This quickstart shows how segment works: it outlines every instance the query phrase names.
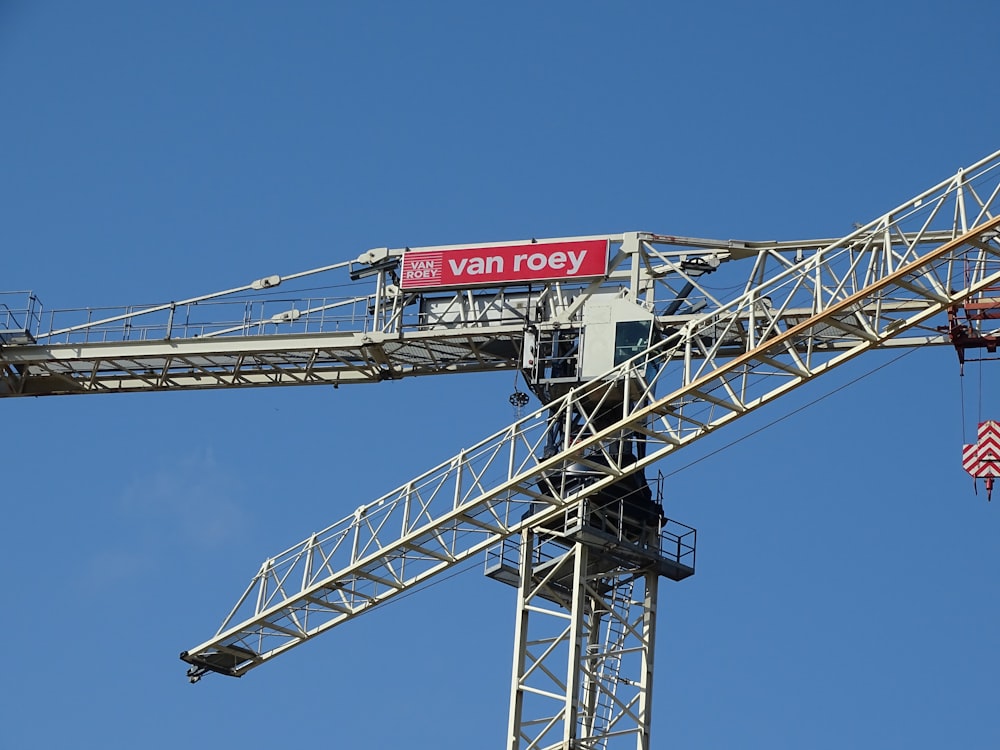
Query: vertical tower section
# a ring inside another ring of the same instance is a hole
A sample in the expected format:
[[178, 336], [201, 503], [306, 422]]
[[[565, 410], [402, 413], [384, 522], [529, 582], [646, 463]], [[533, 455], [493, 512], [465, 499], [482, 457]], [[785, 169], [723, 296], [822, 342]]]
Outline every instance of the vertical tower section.
[[[695, 530], [675, 523], [655, 524], [624, 531], [626, 517], [584, 499], [544, 527], [524, 531], [519, 538], [508, 540], [507, 576], [516, 573], [517, 610], [507, 749], [512, 750], [591, 748], [596, 749], [649, 748], [656, 611], [660, 576], [680, 580], [694, 573]], [[619, 520], [617, 529], [595, 525], [596, 518]]]
[[[660, 485], [655, 496], [642, 470], [630, 474], [529, 527], [518, 539], [506, 540], [504, 554], [495, 555], [486, 573], [518, 588], [508, 741], [508, 750], [534, 750], [538, 748], [648, 749], [656, 607], [660, 576], [680, 580], [694, 573], [695, 531], [665, 518]], [[588, 296], [568, 326], [564, 321], [534, 326], [525, 337], [524, 374], [530, 388], [546, 404], [593, 380], [609, 379], [609, 387], [592, 400], [582, 399], [571, 412], [551, 413], [544, 453], [553, 456], [569, 449], [589, 435], [610, 428], [635, 406], [631, 394], [648, 393], [656, 372], [633, 367], [626, 376], [607, 374], [623, 363], [646, 353], [658, 338], [657, 320], [650, 306], [638, 302], [625, 289], [602, 291]], [[609, 466], [629, 466], [646, 457], [646, 440], [641, 430], [624, 430], [611, 439], [592, 448], [571, 465], [541, 477], [536, 486], [542, 495], [568, 498], [606, 475]]]

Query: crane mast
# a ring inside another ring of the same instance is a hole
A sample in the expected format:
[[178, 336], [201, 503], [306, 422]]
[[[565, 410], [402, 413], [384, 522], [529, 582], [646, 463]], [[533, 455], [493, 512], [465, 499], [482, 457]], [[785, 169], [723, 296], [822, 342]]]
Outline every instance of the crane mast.
[[[239, 675], [478, 556], [486, 557], [486, 574], [518, 589], [507, 748], [649, 748], [659, 579], [684, 580], [695, 571], [696, 531], [664, 514], [659, 486], [652, 487], [645, 470], [671, 454], [865, 352], [884, 347], [941, 344], [994, 347], [992, 334], [955, 328], [966, 305], [983, 321], [1000, 305], [1000, 151], [974, 164], [841, 239], [776, 242], [739, 242], [632, 233], [496, 244], [371, 250], [350, 261], [288, 277], [269, 276], [235, 289], [169, 304], [114, 311], [63, 324], [64, 314], [45, 314], [32, 293], [0, 301], [0, 397], [291, 385], [336, 385], [436, 374], [517, 369], [543, 406], [263, 563], [214, 636], [181, 654], [193, 682], [210, 673]], [[422, 269], [454, 259], [451, 269], [491, 270], [488, 258], [548, 258], [549, 272], [569, 268], [572, 248], [604, 247], [606, 266], [592, 275], [425, 283]], [[332, 276], [366, 290], [344, 298], [278, 296], [274, 288]]]

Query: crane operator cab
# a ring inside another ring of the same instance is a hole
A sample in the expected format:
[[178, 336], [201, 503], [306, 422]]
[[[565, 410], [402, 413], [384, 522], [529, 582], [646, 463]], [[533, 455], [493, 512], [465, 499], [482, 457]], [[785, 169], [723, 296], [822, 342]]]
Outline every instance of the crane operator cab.
[[540, 400], [545, 404], [587, 382], [608, 377], [609, 371], [645, 351], [659, 339], [654, 317], [649, 309], [632, 301], [623, 292], [597, 292], [586, 300], [581, 311], [568, 323], [540, 320], [525, 331], [522, 360], [522, 373]]
[[[619, 380], [610, 393], [604, 388], [597, 403], [584, 405], [585, 414], [573, 413], [567, 432], [565, 415], [551, 418], [543, 459], [572, 447], [582, 437], [609, 428], [624, 417], [625, 398], [634, 400], [637, 394], [648, 394], [652, 372], [645, 372], [641, 366], [626, 376], [611, 372], [619, 365], [647, 351], [657, 336], [654, 314], [619, 292], [595, 294], [586, 301], [579, 315], [579, 325], [536, 330], [526, 344], [526, 373], [537, 396], [546, 403], [587, 382], [614, 378]], [[664, 518], [660, 497], [655, 498], [642, 469], [624, 476], [590, 495], [575, 512], [582, 518], [556, 522], [553, 531], [573, 523], [583, 523], [618, 540], [636, 544], [654, 543]], [[536, 486], [545, 494], [565, 497], [608, 476], [610, 466], [628, 467], [645, 455], [645, 440], [641, 433], [630, 431], [603, 443], [566, 465], [543, 476]], [[624, 376], [634, 381], [624, 388]]]

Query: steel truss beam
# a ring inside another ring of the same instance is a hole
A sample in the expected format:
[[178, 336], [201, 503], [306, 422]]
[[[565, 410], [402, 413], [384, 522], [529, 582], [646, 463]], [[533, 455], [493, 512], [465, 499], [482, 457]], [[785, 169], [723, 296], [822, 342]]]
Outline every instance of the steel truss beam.
[[511, 326], [496, 326], [486, 333], [480, 328], [458, 332], [412, 333], [403, 340], [383, 334], [330, 333], [229, 338], [204, 338], [76, 344], [38, 344], [9, 347], [1, 353], [11, 386], [0, 395], [32, 395], [306, 385], [334, 385], [391, 380], [410, 376], [512, 369], [523, 334], [523, 323]]
[[[880, 347], [909, 329], [927, 325], [944, 310], [1000, 283], [995, 158], [958, 175], [836, 243], [796, 260], [776, 250], [755, 255], [753, 281], [738, 298], [679, 325], [654, 347], [472, 447], [281, 554], [266, 560], [215, 636], [183, 654], [195, 679], [207, 669], [237, 676], [455, 566], [508, 537], [545, 523], [552, 516], [866, 351]], [[575, 443], [556, 455], [544, 456], [545, 435], [553, 419], [565, 419], [564, 435], [576, 434]], [[582, 460], [601, 476], [589, 485], [571, 488], [565, 481], [572, 466]], [[926, 249], [926, 235], [943, 222], [956, 237]], [[644, 436], [648, 450], [638, 460], [622, 449], [637, 431]], [[810, 309], [813, 315], [789, 327], [779, 313], [792, 309]], [[618, 419], [608, 426], [606, 410], [610, 404], [620, 409]], [[601, 425], [589, 418], [577, 426], [574, 419], [603, 412]]]

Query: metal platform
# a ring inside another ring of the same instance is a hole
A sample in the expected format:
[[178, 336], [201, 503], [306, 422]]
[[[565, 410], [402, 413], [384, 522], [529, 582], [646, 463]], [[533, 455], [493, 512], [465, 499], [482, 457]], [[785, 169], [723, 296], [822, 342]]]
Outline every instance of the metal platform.
[[[586, 500], [556, 519], [546, 519], [534, 530], [541, 542], [535, 549], [532, 570], [534, 577], [545, 576], [577, 542], [588, 546], [590, 574], [618, 575], [624, 570], [652, 570], [658, 575], [674, 581], [684, 580], [695, 573], [696, 529], [666, 518], [654, 527], [621, 514], [621, 506], [593, 508]], [[488, 551], [484, 573], [488, 577], [514, 587], [519, 587], [521, 543], [519, 537], [510, 537]], [[548, 585], [568, 592], [571, 581], [559, 582], [558, 577]]]
[[0, 296], [0, 346], [11, 344], [34, 344], [36, 340], [32, 330], [38, 327], [41, 305], [35, 295], [30, 292], [2, 292]]

